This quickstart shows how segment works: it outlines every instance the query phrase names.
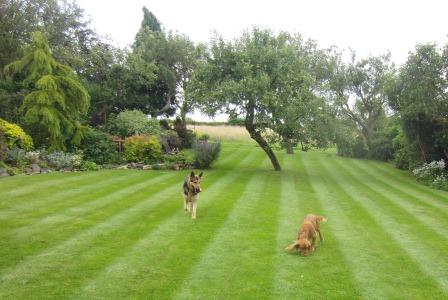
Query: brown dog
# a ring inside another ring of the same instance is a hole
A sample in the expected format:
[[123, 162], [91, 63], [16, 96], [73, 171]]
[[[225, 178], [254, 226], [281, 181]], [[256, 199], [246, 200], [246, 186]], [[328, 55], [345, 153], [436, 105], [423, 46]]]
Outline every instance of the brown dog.
[[321, 216], [309, 214], [304, 218], [296, 239], [293, 244], [292, 244], [286, 248], [287, 251], [291, 251], [295, 249], [300, 252], [303, 256], [307, 256], [310, 250], [314, 252], [316, 245], [316, 237], [318, 232], [320, 239], [321, 243], [323, 241], [323, 237], [320, 230], [320, 222], [326, 222], [327, 218]]

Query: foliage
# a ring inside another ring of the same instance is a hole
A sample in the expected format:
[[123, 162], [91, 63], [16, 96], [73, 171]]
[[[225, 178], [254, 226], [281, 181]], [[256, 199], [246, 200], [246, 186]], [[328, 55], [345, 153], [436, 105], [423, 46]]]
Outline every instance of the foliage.
[[386, 124], [385, 106], [387, 102], [386, 92], [387, 82], [394, 73], [394, 66], [390, 62], [390, 54], [376, 57], [370, 57], [366, 59], [356, 60], [354, 52], [350, 63], [344, 64], [337, 60], [331, 76], [330, 84], [331, 96], [333, 103], [339, 110], [339, 118], [344, 118], [344, 122], [351, 121], [356, 128], [357, 135], [363, 138], [363, 142], [357, 140], [354, 144], [359, 151], [356, 156], [369, 157], [387, 159], [391, 156], [386, 149], [379, 149], [381, 142], [386, 138], [380, 133]]
[[83, 153], [83, 155], [86, 160], [94, 162], [98, 164], [102, 164], [109, 163], [113, 158], [116, 151], [116, 146], [110, 139], [109, 135], [101, 131], [91, 128], [89, 128], [79, 148]]
[[79, 154], [67, 153], [60, 151], [53, 151], [55, 152], [46, 153], [42, 153], [43, 159], [47, 162], [49, 166], [57, 170], [80, 168], [82, 164], [82, 155]]
[[5, 141], [8, 148], [18, 147], [25, 150], [29, 150], [33, 149], [33, 141], [31, 137], [27, 134], [25, 132], [20, 126], [16, 124], [10, 123], [0, 118], [0, 132], [2, 132], [4, 136]]
[[97, 164], [93, 161], [85, 160], [87, 161], [83, 161], [80, 167], [81, 170], [86, 171], [95, 171], [99, 170], [99, 168]]
[[7, 156], [5, 160], [6, 163], [10, 164], [19, 168], [23, 168], [24, 167], [28, 164], [28, 160], [26, 156], [26, 151], [22, 149], [15, 147], [14, 148], [7, 150]]
[[448, 159], [448, 104], [447, 97], [448, 81], [446, 76], [448, 72], [448, 45], [442, 51], [434, 44], [426, 44], [424, 45], [417, 45], [414, 51], [410, 53], [407, 61], [401, 69], [396, 77], [390, 80], [388, 90], [389, 104], [400, 116], [404, 137], [404, 146], [410, 163], [414, 165], [435, 160]]
[[204, 142], [199, 142], [194, 145], [193, 151], [194, 155], [194, 161], [197, 168], [205, 169], [210, 167], [214, 161], [218, 158], [221, 148], [221, 143], [219, 142], [210, 143]]
[[436, 188], [443, 189], [448, 189], [448, 174], [445, 168], [446, 168], [445, 161], [442, 159], [438, 161], [433, 161], [429, 163], [424, 163], [421, 167], [415, 168], [412, 172], [418, 181], [421, 181]]
[[0, 162], [3, 162], [7, 156], [7, 152], [8, 148], [6, 142], [6, 140], [4, 132], [1, 129], [0, 131]]
[[309, 123], [310, 119], [314, 114], [308, 111], [307, 107], [314, 107], [316, 97], [312, 91], [312, 87], [314, 83], [313, 75], [308, 72], [312, 64], [308, 58], [314, 56], [306, 54], [318, 52], [313, 42], [303, 42], [299, 35], [292, 36], [283, 32], [275, 36], [267, 30], [261, 30], [256, 28], [249, 32], [244, 33], [242, 37], [232, 42], [226, 42], [221, 38], [217, 38], [212, 42], [211, 53], [204, 64], [199, 65], [189, 85], [188, 96], [198, 102], [204, 112], [212, 116], [220, 112], [228, 113], [234, 117], [240, 117], [245, 119], [245, 126], [250, 135], [261, 147], [269, 157], [275, 169], [280, 170], [280, 165], [268, 142], [262, 137], [270, 128], [285, 140], [295, 138], [297, 133], [312, 130], [311, 126], [301, 126]]
[[124, 154], [127, 161], [130, 162], [139, 162], [152, 163], [160, 161], [162, 154], [162, 147], [159, 140], [158, 136], [137, 135], [126, 138], [124, 146], [125, 150]]
[[159, 122], [155, 119], [150, 118], [141, 111], [137, 110], [126, 110], [119, 113], [116, 117], [112, 116], [109, 120], [108, 126], [109, 130], [112, 134], [118, 135], [124, 137], [128, 137], [134, 135], [151, 135], [160, 133], [160, 126]]
[[69, 67], [56, 62], [52, 56], [47, 41], [40, 32], [35, 32], [33, 42], [20, 60], [13, 62], [5, 67], [5, 72], [11, 76], [20, 77], [25, 87], [31, 89], [30, 93], [26, 96], [21, 109], [25, 110], [25, 121], [30, 127], [31, 134], [39, 145], [48, 145], [50, 149], [59, 149], [64, 150], [73, 145], [78, 145], [82, 139], [85, 129], [80, 122], [82, 116], [86, 113], [89, 106], [89, 96], [87, 92], [77, 79], [75, 74]]
[[210, 135], [206, 133], [202, 134], [198, 139], [198, 141], [206, 142], [210, 139]]
[[186, 123], [182, 121], [179, 117], [177, 117], [174, 122], [173, 127], [181, 141], [181, 148], [192, 148], [196, 140], [196, 136], [192, 130], [187, 129], [186, 124]]

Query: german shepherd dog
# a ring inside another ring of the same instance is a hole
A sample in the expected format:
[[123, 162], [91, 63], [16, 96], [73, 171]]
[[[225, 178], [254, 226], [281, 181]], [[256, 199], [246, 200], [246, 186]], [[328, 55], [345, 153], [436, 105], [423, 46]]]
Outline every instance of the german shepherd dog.
[[320, 230], [320, 222], [326, 222], [327, 218], [318, 215], [308, 214], [304, 219], [298, 232], [296, 240], [289, 246], [285, 250], [289, 251], [296, 250], [300, 252], [303, 256], [307, 256], [310, 251], [314, 251], [316, 247], [316, 239], [318, 233], [321, 242], [323, 241], [323, 237]]
[[202, 190], [200, 186], [203, 173], [202, 172], [198, 175], [197, 176], [193, 171], [185, 180], [183, 184], [184, 202], [184, 210], [192, 213], [192, 219], [196, 219], [196, 215], [197, 203], [199, 194]]

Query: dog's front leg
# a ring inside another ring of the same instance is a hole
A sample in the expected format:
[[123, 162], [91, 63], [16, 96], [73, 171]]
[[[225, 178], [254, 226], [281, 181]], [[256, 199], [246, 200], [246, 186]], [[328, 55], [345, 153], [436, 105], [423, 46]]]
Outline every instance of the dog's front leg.
[[187, 202], [187, 197], [184, 196], [184, 210], [187, 211], [188, 210], [187, 205], [188, 205]]
[[192, 219], [196, 219], [196, 213], [197, 205], [197, 201], [192, 201]]
[[323, 235], [321, 234], [320, 229], [317, 229], [318, 234], [319, 234], [320, 239], [321, 243], [324, 239], [323, 240]]

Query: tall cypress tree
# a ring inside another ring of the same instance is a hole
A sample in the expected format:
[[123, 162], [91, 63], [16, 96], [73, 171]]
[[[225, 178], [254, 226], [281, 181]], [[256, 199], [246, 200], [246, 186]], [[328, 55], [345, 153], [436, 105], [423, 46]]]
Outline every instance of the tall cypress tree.
[[25, 113], [25, 120], [35, 141], [39, 144], [47, 146], [54, 150], [65, 150], [72, 145], [80, 144], [85, 129], [80, 123], [82, 116], [86, 114], [89, 107], [90, 97], [87, 91], [77, 79], [76, 74], [67, 66], [60, 64], [53, 58], [47, 41], [40, 32], [35, 32], [33, 36], [33, 42], [25, 52], [25, 54], [21, 59], [10, 64], [5, 67], [5, 73], [16, 78], [20, 78], [24, 86], [31, 91], [25, 98], [21, 108]]

